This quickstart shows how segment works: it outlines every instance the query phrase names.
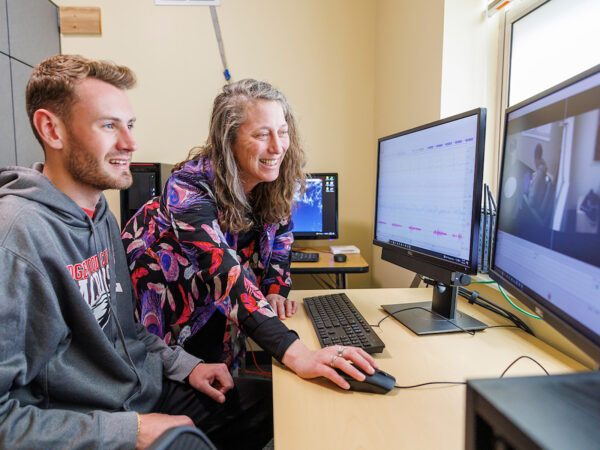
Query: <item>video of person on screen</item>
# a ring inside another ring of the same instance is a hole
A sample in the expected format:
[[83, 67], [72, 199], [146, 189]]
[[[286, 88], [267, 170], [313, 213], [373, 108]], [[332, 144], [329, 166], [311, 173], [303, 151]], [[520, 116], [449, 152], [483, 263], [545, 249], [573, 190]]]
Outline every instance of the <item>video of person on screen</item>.
[[600, 88], [594, 88], [569, 98], [556, 102], [530, 112], [508, 119], [502, 180], [503, 186], [500, 202], [499, 229], [527, 240], [600, 267], [600, 141]]

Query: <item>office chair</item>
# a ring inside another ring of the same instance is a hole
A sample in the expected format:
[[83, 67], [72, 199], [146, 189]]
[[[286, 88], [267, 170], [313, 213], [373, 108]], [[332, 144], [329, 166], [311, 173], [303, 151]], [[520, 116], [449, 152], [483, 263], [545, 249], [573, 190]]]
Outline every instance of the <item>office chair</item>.
[[197, 428], [188, 426], [183, 426], [170, 429], [166, 431], [154, 442], [148, 447], [148, 450], [216, 450], [216, 448], [204, 433]]

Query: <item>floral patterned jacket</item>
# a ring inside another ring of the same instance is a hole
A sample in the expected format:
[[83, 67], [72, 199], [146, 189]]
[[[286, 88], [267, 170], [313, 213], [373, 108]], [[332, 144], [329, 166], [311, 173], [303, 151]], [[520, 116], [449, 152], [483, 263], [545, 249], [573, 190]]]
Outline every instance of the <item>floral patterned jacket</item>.
[[244, 234], [222, 233], [217, 221], [219, 209], [212, 192], [213, 173], [208, 159], [187, 162], [184, 167], [170, 176], [161, 196], [153, 199], [143, 206], [127, 224], [122, 233], [122, 237], [137, 298], [140, 321], [153, 333], [161, 337], [169, 344], [182, 344], [200, 330], [217, 311], [226, 317], [222, 360], [232, 369], [237, 366], [244, 353], [242, 331], [279, 360], [298, 335], [286, 327], [274, 313], [264, 297], [272, 292], [286, 297], [291, 287], [289, 267], [289, 254], [293, 240], [291, 222], [261, 225]]

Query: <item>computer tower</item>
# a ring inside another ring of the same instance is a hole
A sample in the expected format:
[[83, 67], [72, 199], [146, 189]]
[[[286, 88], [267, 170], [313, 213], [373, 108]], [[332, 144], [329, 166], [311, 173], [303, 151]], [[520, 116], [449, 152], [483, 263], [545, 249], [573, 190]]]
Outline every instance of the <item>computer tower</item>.
[[120, 196], [121, 228], [123, 228], [129, 220], [137, 211], [142, 206], [150, 199], [161, 194], [165, 183], [173, 168], [173, 164], [159, 163], [131, 163], [130, 166], [133, 182], [130, 188], [121, 191]]
[[472, 380], [467, 381], [466, 406], [466, 425], [465, 450], [514, 450], [545, 449], [568, 450], [600, 448], [600, 371], [560, 375]]

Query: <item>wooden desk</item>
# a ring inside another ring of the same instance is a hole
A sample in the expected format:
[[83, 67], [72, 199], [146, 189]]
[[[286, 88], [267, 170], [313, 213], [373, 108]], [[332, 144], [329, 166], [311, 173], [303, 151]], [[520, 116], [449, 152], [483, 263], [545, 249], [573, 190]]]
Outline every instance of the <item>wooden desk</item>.
[[346, 254], [347, 260], [342, 263], [335, 262], [329, 248], [325, 246], [313, 246], [305, 248], [301, 247], [294, 250], [310, 252], [319, 252], [319, 261], [315, 262], [293, 262], [290, 268], [291, 274], [335, 274], [336, 278], [336, 288], [341, 289], [346, 289], [346, 274], [351, 273], [367, 273], [369, 269], [368, 263], [364, 260], [360, 254]]
[[[434, 385], [411, 389], [396, 389], [385, 395], [343, 391], [326, 380], [302, 380], [290, 371], [274, 362], [273, 369], [275, 449], [279, 450], [302, 449], [464, 449], [465, 441], [466, 389], [464, 385]], [[387, 318], [376, 331], [387, 346], [382, 353], [374, 355], [381, 369], [395, 376], [397, 385], [410, 385], [431, 381], [462, 381], [472, 378], [497, 378], [511, 362], [521, 355], [528, 355], [540, 362], [551, 374], [567, 373], [586, 370], [582, 365], [537, 339], [516, 328], [493, 328], [471, 335], [462, 333], [422, 336], [415, 335], [392, 318]], [[386, 315], [378, 305], [428, 300], [431, 296], [431, 289], [415, 289], [374, 289], [345, 291], [370, 324], [375, 324]], [[305, 344], [312, 348], [319, 348], [318, 340], [304, 309], [301, 304], [295, 316], [286, 320], [286, 325], [297, 331]], [[503, 325], [509, 321], [459, 299], [458, 309], [473, 316], [489, 325]], [[524, 359], [516, 363], [505, 376], [543, 375], [542, 370], [532, 361]], [[332, 291], [291, 291], [290, 298], [302, 303], [302, 298]]]

